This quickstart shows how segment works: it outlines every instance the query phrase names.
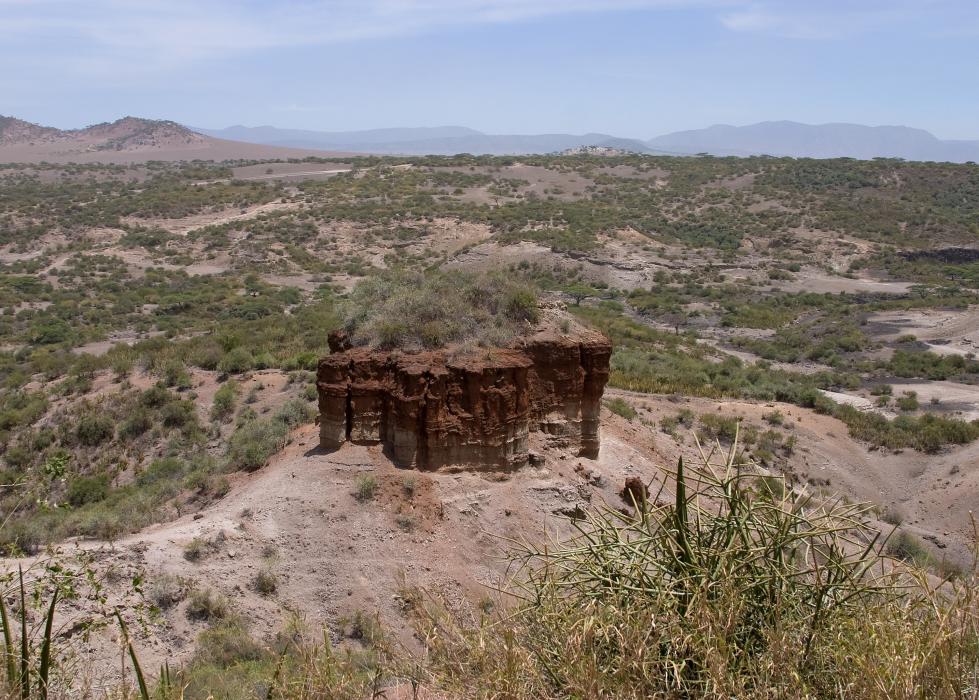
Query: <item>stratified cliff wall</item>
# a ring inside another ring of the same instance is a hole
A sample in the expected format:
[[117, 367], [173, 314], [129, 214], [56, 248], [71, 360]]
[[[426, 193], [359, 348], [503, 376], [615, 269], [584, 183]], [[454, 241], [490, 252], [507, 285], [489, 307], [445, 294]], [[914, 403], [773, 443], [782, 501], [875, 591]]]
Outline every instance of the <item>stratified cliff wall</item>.
[[320, 414], [320, 443], [324, 449], [335, 449], [347, 441], [370, 444], [382, 443], [391, 459], [399, 466], [423, 469], [456, 468], [513, 469], [528, 463], [528, 432], [542, 430], [557, 444], [575, 447], [582, 456], [596, 457], [599, 449], [599, 417], [602, 395], [608, 378], [611, 344], [602, 334], [580, 330], [570, 337], [546, 331], [523, 339], [513, 348], [482, 349], [458, 357], [443, 351], [413, 353], [389, 352], [347, 347], [342, 334], [331, 335], [332, 354], [320, 360], [317, 377]]

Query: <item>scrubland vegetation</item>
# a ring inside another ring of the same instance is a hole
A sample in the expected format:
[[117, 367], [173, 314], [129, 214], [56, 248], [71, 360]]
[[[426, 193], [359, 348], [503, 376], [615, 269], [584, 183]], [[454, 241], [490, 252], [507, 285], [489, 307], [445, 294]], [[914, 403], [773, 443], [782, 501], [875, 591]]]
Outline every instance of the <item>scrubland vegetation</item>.
[[[644, 393], [789, 404], [837, 419], [867, 449], [938, 454], [979, 439], [979, 425], [909, 382], [979, 383], [979, 362], [967, 347], [944, 350], [900, 327], [900, 315], [968, 314], [979, 301], [974, 243], [979, 217], [979, 166], [894, 161], [558, 156], [495, 158], [460, 155], [452, 158], [351, 158], [353, 171], [322, 180], [236, 181], [232, 165], [0, 166], [0, 549], [6, 555], [33, 554], [72, 535], [113, 541], [146, 526], [202, 509], [227, 494], [237, 474], [261, 469], [286, 446], [294, 429], [315, 420], [313, 373], [330, 331], [345, 327], [355, 344], [404, 350], [504, 344], [536, 322], [541, 303], [558, 304], [614, 341], [610, 386]], [[686, 486], [638, 512], [596, 510], [577, 523], [579, 538], [512, 553], [523, 569], [504, 594], [472, 620], [409, 586], [400, 595], [428, 652], [422, 659], [398, 648], [368, 610], [345, 620], [339, 645], [295, 619], [268, 645], [229, 600], [200, 581], [160, 578], [138, 587], [157, 611], [181, 604], [204, 629], [191, 662], [168, 670], [144, 669], [156, 697], [376, 697], [393, 683], [462, 698], [794, 697], [954, 698], [975, 696], [979, 664], [974, 573], [941, 560], [908, 529], [898, 508], [879, 513], [896, 530], [885, 543], [866, 508], [795, 491], [777, 470], [800, 448], [783, 404], [750, 427], [725, 414], [678, 407], [652, 424], [657, 431], [740, 447], [769, 474], [725, 464], [688, 473]], [[56, 589], [71, 597], [63, 571], [29, 581], [23, 602], [18, 579], [4, 580], [10, 620], [1, 675], [10, 693], [41, 697], [44, 640], [44, 614]], [[384, 500], [384, 485], [366, 473], [344, 495], [365, 510]], [[285, 580], [270, 558], [246, 586], [264, 598], [274, 598]], [[200, 567], [215, 553], [212, 541], [194, 539], [183, 552], [185, 566]], [[604, 405], [635, 429], [645, 419], [630, 401], [611, 397]], [[29, 603], [32, 644], [18, 648], [20, 621]], [[413, 515], [398, 515], [401, 537], [420, 527]], [[825, 391], [867, 399], [870, 409], [841, 402]], [[50, 659], [63, 659], [62, 637], [53, 638]], [[133, 625], [141, 611], [121, 611]]]

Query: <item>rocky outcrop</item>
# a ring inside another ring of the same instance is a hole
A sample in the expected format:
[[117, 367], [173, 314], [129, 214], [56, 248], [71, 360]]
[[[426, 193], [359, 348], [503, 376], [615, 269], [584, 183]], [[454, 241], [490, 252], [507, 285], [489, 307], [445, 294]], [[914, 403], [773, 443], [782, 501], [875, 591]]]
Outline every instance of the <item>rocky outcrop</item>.
[[512, 348], [481, 349], [464, 354], [441, 351], [410, 353], [351, 348], [341, 333], [330, 335], [332, 354], [320, 360], [317, 377], [319, 395], [321, 447], [332, 451], [347, 441], [383, 445], [390, 458], [399, 466], [423, 469], [456, 468], [512, 469], [525, 465], [529, 459], [528, 436], [531, 431], [544, 431], [555, 444], [574, 447], [583, 456], [596, 457], [599, 449], [599, 415], [612, 346], [603, 335], [582, 329], [569, 336], [546, 331], [523, 339]]

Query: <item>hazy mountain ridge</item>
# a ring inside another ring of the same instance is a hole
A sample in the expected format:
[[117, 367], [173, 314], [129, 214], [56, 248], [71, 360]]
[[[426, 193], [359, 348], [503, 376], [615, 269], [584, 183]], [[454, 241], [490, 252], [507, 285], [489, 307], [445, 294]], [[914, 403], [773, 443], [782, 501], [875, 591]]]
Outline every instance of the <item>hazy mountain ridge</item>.
[[[58, 155], [112, 151], [134, 154], [145, 152], [211, 150], [220, 145], [224, 151], [245, 146], [295, 150], [291, 157], [299, 157], [299, 151], [324, 151], [387, 155], [451, 155], [459, 153], [498, 155], [548, 154], [587, 148], [604, 148], [646, 154], [741, 156], [762, 155], [821, 158], [848, 157], [862, 159], [885, 157], [924, 161], [979, 162], [979, 140], [941, 140], [925, 130], [902, 126], [870, 126], [841, 123], [811, 125], [788, 121], [772, 121], [745, 126], [715, 125], [708, 128], [675, 132], [644, 141], [601, 133], [573, 134], [488, 134], [462, 126], [391, 128], [340, 132], [236, 126], [220, 129], [189, 128], [172, 121], [128, 117], [71, 131], [37, 125], [17, 118], [0, 116], [0, 146], [4, 151], [58, 148]], [[247, 156], [259, 157], [260, 150]]]
[[212, 129], [194, 128], [197, 132], [214, 137], [259, 144], [310, 147], [332, 147], [351, 143], [372, 144], [394, 143], [473, 136], [482, 136], [481, 132], [465, 127], [453, 126], [406, 128], [387, 128], [358, 131], [348, 131], [334, 132], [294, 129], [282, 129], [271, 126], [248, 127], [239, 125], [222, 129]]
[[880, 157], [903, 158], [909, 160], [934, 160], [963, 161], [979, 159], [979, 141], [942, 141], [926, 130], [902, 126], [871, 126], [843, 123], [812, 125], [788, 121], [773, 121], [739, 127], [727, 125], [716, 125], [703, 129], [676, 132], [651, 139], [646, 143], [655, 148], [693, 153], [709, 153], [715, 155], [765, 155], [822, 158], [849, 157], [861, 159]]
[[721, 156], [765, 155], [820, 158], [849, 157], [861, 159], [880, 157], [961, 162], [979, 159], [979, 141], [943, 141], [924, 130], [901, 126], [870, 126], [841, 123], [813, 125], [787, 121], [773, 121], [744, 126], [715, 125], [708, 128], [675, 132], [646, 140], [617, 137], [603, 133], [512, 135], [489, 134], [458, 126], [337, 132], [279, 129], [268, 126], [251, 128], [238, 126], [225, 129], [196, 129], [201, 133], [216, 137], [271, 145], [312, 148], [323, 147], [348, 151], [392, 155], [444, 155], [460, 153], [507, 155], [555, 152], [585, 147], [608, 147], [640, 153], [696, 154], [705, 153]]
[[453, 126], [375, 129], [362, 131], [324, 132], [305, 130], [280, 129], [269, 126], [252, 127], [234, 126], [223, 129], [195, 129], [200, 133], [214, 137], [259, 144], [305, 148], [326, 148], [357, 152], [392, 155], [449, 155], [466, 152], [476, 154], [507, 155], [554, 152], [584, 146], [601, 146], [614, 147], [641, 153], [652, 152], [640, 139], [621, 139], [607, 134], [595, 133], [580, 135], [565, 134], [501, 135], [486, 134], [466, 127]]

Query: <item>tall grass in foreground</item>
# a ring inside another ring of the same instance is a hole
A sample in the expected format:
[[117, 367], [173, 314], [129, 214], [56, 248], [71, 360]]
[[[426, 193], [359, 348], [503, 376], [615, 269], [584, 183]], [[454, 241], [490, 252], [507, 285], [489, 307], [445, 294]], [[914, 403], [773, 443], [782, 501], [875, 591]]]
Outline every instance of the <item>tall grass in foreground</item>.
[[577, 524], [575, 538], [544, 547], [523, 545], [518, 556], [524, 567], [514, 587], [521, 600], [509, 616], [468, 627], [430, 609], [426, 615], [433, 684], [458, 697], [499, 698], [979, 698], [979, 611], [973, 577], [959, 582], [938, 581], [879, 555], [879, 535], [867, 525], [868, 508], [839, 501], [827, 504], [771, 485], [737, 466], [735, 448], [718, 468], [706, 458], [698, 471], [687, 473], [681, 461], [673, 475], [673, 497], [639, 505], [634, 516], [606, 509]]
[[[519, 566], [500, 612], [466, 620], [415, 590], [402, 590], [404, 606], [414, 618], [427, 652], [421, 659], [399, 650], [374, 626], [361, 622], [356, 644], [334, 649], [327, 634], [309, 636], [299, 627], [284, 632], [269, 648], [251, 639], [242, 620], [223, 621], [202, 633], [193, 661], [155, 681], [144, 677], [124, 623], [119, 619], [125, 650], [139, 687], [119, 688], [119, 697], [196, 698], [350, 698], [543, 699], [748, 698], [959, 699], [979, 697], [979, 610], [974, 573], [948, 581], [881, 554], [885, 543], [869, 521], [870, 507], [840, 501], [826, 502], [794, 491], [739, 461], [736, 437], [730, 453], [716, 465], [710, 454], [692, 471], [681, 461], [659, 492], [626, 512], [601, 508], [575, 524], [576, 536], [546, 545], [517, 544], [514, 556]], [[7, 698], [22, 694], [16, 621], [4, 620], [6, 664], [0, 664]], [[48, 661], [28, 662], [32, 699], [42, 665], [58, 663], [57, 638]]]

